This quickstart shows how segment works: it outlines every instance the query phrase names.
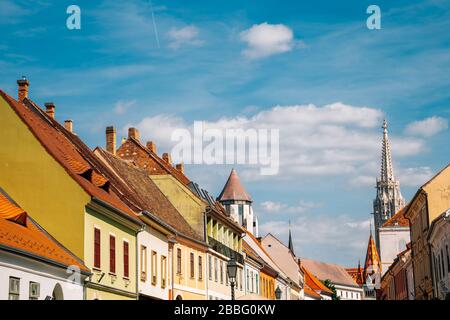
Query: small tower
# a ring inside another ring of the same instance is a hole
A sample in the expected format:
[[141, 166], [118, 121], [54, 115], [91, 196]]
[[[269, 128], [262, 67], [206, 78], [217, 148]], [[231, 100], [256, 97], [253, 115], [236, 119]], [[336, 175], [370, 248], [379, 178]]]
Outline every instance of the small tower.
[[405, 206], [405, 201], [401, 194], [399, 181], [395, 179], [391, 153], [390, 143], [388, 135], [388, 125], [385, 119], [382, 126], [383, 132], [381, 164], [380, 176], [376, 181], [376, 197], [373, 202], [373, 207], [374, 221], [376, 246], [379, 252], [380, 247], [379, 232], [379, 228], [398, 211]]
[[368, 299], [376, 299], [376, 293], [375, 289], [379, 289], [379, 285], [381, 284], [381, 263], [372, 233], [372, 226], [370, 226], [370, 234], [367, 249], [364, 267], [363, 278], [364, 276], [364, 286], [365, 297]]
[[256, 237], [258, 237], [258, 221], [253, 212], [251, 196], [247, 193], [240, 180], [235, 169], [232, 169], [228, 179], [222, 191], [217, 199], [225, 208], [228, 214], [238, 223], [245, 228]]
[[291, 230], [291, 221], [289, 221], [289, 234], [288, 247], [292, 254], [295, 256], [294, 248], [292, 239]]

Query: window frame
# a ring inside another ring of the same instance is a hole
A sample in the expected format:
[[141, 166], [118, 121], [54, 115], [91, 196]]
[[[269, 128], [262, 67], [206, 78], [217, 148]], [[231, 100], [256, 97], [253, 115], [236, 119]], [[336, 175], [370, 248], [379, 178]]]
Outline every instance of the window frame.
[[147, 278], [148, 263], [147, 256], [147, 248], [145, 245], [141, 245], [140, 250], [141, 264], [140, 262], [141, 269], [141, 273], [140, 278], [142, 282], [146, 282]]
[[97, 227], [94, 227], [94, 268], [100, 270], [101, 270], [101, 229]]
[[[10, 276], [9, 279], [9, 287], [8, 294], [9, 292], [8, 299], [9, 300], [20, 300], [20, 282], [21, 278]], [[14, 282], [15, 281], [16, 283], [15, 288], [16, 286], [17, 290], [12, 291], [12, 282]], [[14, 299], [10, 298], [13, 297], [14, 297]]]
[[125, 240], [123, 240], [123, 277], [127, 279], [129, 279], [129, 270], [130, 272], [129, 265], [129, 242]]
[[152, 268], [151, 281], [152, 285], [156, 286], [157, 282], [158, 269], [157, 267], [158, 261], [157, 256], [157, 252], [153, 250], [151, 252], [152, 265], [151, 268]]
[[115, 275], [116, 273], [116, 239], [115, 235], [111, 234], [109, 234], [109, 273]]

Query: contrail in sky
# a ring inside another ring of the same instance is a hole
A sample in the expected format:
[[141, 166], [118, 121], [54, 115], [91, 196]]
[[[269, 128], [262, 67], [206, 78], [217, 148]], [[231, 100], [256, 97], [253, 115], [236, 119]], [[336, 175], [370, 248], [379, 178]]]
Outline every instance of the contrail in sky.
[[152, 2], [153, 1], [149, 0], [149, 3], [151, 11], [152, 19], [155, 35], [156, 40], [157, 44], [157, 47], [160, 48], [160, 45], [158, 32], [155, 20], [154, 12]]

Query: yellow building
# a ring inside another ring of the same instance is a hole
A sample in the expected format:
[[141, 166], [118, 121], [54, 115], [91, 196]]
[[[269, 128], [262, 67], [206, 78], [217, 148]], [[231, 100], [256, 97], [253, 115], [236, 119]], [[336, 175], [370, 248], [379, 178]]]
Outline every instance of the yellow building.
[[[145, 146], [141, 143], [139, 131], [134, 128], [129, 128], [128, 137], [119, 147], [116, 152], [120, 158], [133, 161], [135, 165], [147, 171], [152, 180], [198, 235], [202, 235], [207, 253], [203, 266], [207, 271], [205, 275], [207, 283], [193, 281], [182, 272], [182, 277], [177, 277], [177, 271], [175, 275], [175, 288], [183, 288], [199, 294], [201, 289], [197, 286], [204, 284], [204, 295], [209, 299], [231, 299], [231, 289], [227, 280], [227, 263], [233, 257], [238, 263], [236, 295], [242, 293], [244, 289], [243, 261], [241, 240], [244, 230], [228, 216], [223, 207], [208, 194], [206, 190], [201, 190], [198, 185], [191, 181], [185, 176], [183, 164], [179, 164], [174, 167], [171, 162], [170, 155], [166, 153], [158, 157], [155, 143], [151, 141], [147, 142]], [[182, 250], [182, 260], [191, 263], [189, 250], [189, 256], [184, 255]], [[183, 279], [184, 284], [176, 284]]]
[[410, 220], [411, 232], [412, 258], [414, 273], [415, 297], [419, 300], [433, 299], [433, 288], [431, 266], [431, 252], [427, 237], [428, 230], [431, 224], [436, 218], [450, 207], [450, 165], [447, 166], [421, 187], [415, 195], [405, 213], [406, 218]]
[[55, 105], [47, 103], [45, 112], [28, 98], [28, 81], [24, 79], [18, 81], [19, 87], [19, 102], [0, 90], [0, 134], [2, 138], [2, 147], [0, 151], [0, 184], [8, 190], [13, 198], [20, 202], [26, 211], [35, 212], [34, 219], [61, 243], [83, 261], [93, 274], [86, 285], [85, 298], [90, 299], [136, 299], [136, 234], [143, 227], [138, 218], [113, 192], [110, 181], [102, 174], [103, 169], [89, 149], [72, 131], [72, 123], [68, 120], [63, 127], [55, 119]]
[[[133, 207], [135, 211], [145, 212], [141, 217], [148, 223], [157, 224], [157, 229], [165, 228], [161, 231], [168, 235], [168, 271], [159, 270], [163, 274], [167, 276], [168, 299], [198, 299], [205, 299], [206, 293], [206, 258], [207, 246], [203, 239], [202, 234], [198, 234], [187, 222], [177, 209], [160, 190], [146, 171], [118, 157], [113, 146], [109, 145], [110, 142], [114, 145], [115, 137], [108, 137], [107, 129], [107, 148], [111, 153], [100, 148], [96, 148], [94, 153], [104, 164], [110, 168], [122, 183], [117, 183], [124, 201]], [[155, 249], [155, 244], [150, 241], [146, 247]], [[109, 133], [114, 133], [115, 129], [110, 129]], [[156, 288], [150, 287], [150, 292]]]

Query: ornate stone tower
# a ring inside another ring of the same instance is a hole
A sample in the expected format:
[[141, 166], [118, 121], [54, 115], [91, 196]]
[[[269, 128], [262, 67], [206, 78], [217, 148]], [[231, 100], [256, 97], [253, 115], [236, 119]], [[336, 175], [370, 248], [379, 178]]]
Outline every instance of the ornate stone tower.
[[229, 177], [221, 193], [217, 199], [225, 208], [228, 214], [238, 223], [245, 228], [256, 237], [258, 237], [258, 220], [255, 214], [253, 213], [251, 196], [247, 193], [240, 180], [235, 169], [232, 169]]
[[379, 251], [380, 246], [379, 233], [379, 228], [391, 217], [399, 210], [405, 206], [405, 201], [401, 194], [399, 181], [395, 179], [392, 162], [390, 144], [388, 134], [388, 126], [385, 119], [382, 126], [383, 130], [382, 153], [381, 162], [381, 171], [380, 178], [377, 178], [376, 185], [377, 193], [373, 203], [374, 222], [376, 245]]

